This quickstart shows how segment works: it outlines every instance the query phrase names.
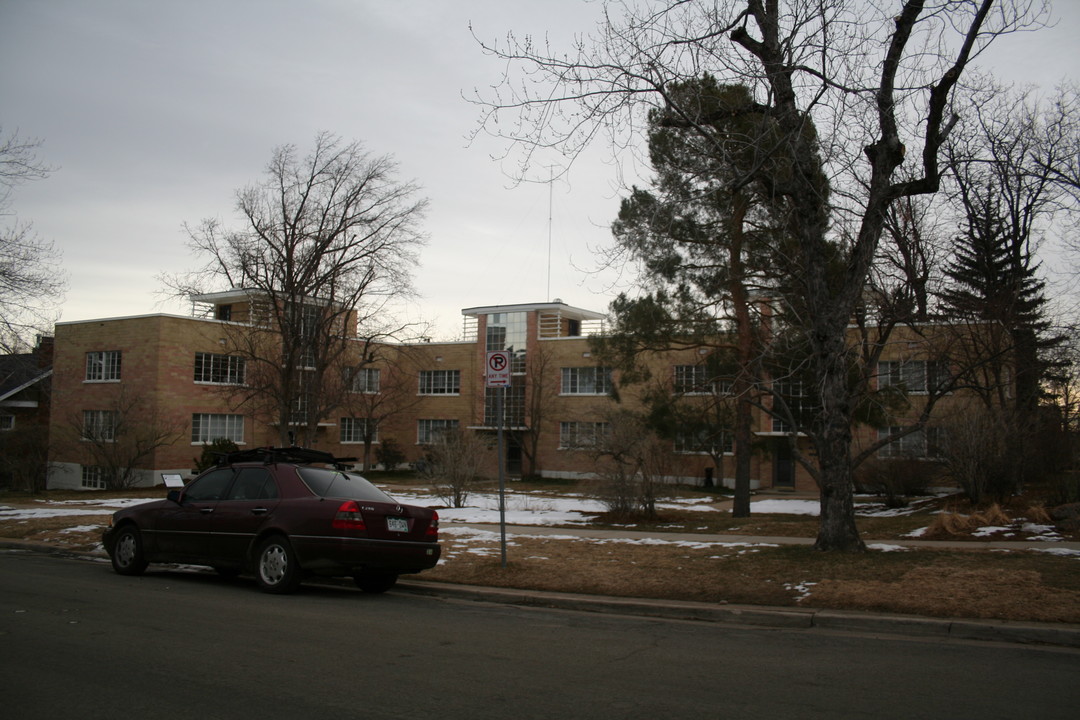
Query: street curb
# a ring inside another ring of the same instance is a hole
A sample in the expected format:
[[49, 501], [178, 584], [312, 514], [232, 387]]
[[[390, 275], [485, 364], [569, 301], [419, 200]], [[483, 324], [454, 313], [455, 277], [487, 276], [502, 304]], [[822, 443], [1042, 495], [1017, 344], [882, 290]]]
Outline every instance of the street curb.
[[825, 630], [1025, 644], [1040, 644], [1080, 649], [1080, 625], [944, 618], [821, 609], [784, 608], [584, 595], [567, 593], [474, 586], [410, 579], [398, 582], [395, 589], [421, 595], [473, 601], [565, 610], [785, 629]]
[[[1071, 624], [925, 617], [921, 616], [804, 608], [788, 608], [619, 597], [465, 585], [411, 578], [397, 582], [395, 590], [421, 595], [471, 601], [586, 612], [783, 629], [820, 629], [845, 632], [872, 633], [965, 640], [1080, 648], [1080, 625]], [[6, 540], [0, 542], [0, 549], [28, 551], [65, 557], [98, 560], [108, 559], [103, 553], [71, 550], [38, 543]]]

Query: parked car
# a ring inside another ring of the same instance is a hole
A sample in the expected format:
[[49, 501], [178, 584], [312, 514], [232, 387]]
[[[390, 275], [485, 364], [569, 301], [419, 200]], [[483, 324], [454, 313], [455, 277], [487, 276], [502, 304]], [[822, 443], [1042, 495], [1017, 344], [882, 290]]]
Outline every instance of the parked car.
[[262, 590], [273, 593], [293, 592], [306, 576], [352, 576], [360, 589], [374, 593], [384, 592], [395, 584], [399, 575], [418, 572], [435, 566], [440, 556], [437, 512], [428, 508], [402, 504], [347, 467], [346, 462], [327, 453], [300, 448], [265, 448], [228, 454], [218, 465], [202, 473], [183, 488], [169, 491], [167, 499], [137, 505], [115, 512], [102, 540], [117, 574], [140, 575], [150, 563], [170, 562], [211, 566], [226, 576], [252, 572]]

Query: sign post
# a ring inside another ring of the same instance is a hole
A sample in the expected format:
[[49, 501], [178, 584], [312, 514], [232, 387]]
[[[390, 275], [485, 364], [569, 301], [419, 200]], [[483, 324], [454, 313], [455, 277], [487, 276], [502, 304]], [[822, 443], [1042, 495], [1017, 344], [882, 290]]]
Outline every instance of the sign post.
[[503, 411], [505, 388], [509, 386], [511, 381], [510, 362], [510, 352], [504, 351], [488, 351], [485, 366], [485, 387], [496, 389], [497, 447], [498, 478], [499, 486], [500, 540], [501, 550], [501, 567], [507, 568], [507, 555], [505, 505], [504, 444], [503, 429]]

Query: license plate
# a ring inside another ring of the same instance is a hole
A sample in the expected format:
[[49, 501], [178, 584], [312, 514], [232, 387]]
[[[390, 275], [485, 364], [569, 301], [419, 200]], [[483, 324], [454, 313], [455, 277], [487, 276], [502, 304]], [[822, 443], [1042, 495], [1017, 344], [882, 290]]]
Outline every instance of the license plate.
[[408, 522], [406, 518], [392, 517], [387, 517], [387, 526], [389, 531], [407, 533], [408, 531]]

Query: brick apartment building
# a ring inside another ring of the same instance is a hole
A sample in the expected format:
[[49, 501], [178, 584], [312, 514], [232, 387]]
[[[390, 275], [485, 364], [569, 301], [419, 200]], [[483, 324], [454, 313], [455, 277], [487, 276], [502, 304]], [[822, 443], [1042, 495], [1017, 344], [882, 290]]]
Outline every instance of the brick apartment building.
[[[619, 377], [593, 358], [588, 336], [603, 331], [603, 314], [554, 302], [463, 309], [464, 331], [461, 341], [371, 346], [356, 340], [356, 367], [335, 414], [320, 421], [315, 439], [305, 444], [345, 457], [364, 457], [366, 429], [374, 446], [393, 440], [412, 462], [423, 458], [427, 447], [445, 428], [484, 434], [496, 433], [494, 389], [485, 388], [485, 359], [489, 351], [510, 351], [512, 378], [505, 392], [506, 470], [510, 476], [531, 472], [548, 477], [573, 478], [592, 476], [597, 465], [590, 446], [607, 431], [608, 413], [616, 405], [610, 394]], [[137, 485], [160, 484], [162, 472], [190, 475], [204, 444], [224, 436], [247, 448], [277, 444], [281, 432], [275, 422], [238, 403], [236, 390], [245, 383], [244, 359], [233, 352], [230, 332], [245, 325], [250, 312], [243, 295], [235, 292], [201, 298], [209, 306], [203, 318], [158, 314], [61, 323], [56, 326], [52, 381], [50, 488], [92, 489], [105, 487], [104, 471], [95, 461], [88, 435], [119, 441], [122, 427], [129, 441], [140, 433], [169, 439], [139, 462]], [[754, 414], [755, 449], [751, 472], [753, 486], [813, 490], [813, 479], [793, 462], [788, 428], [760, 410]], [[915, 414], [936, 365], [927, 355], [925, 337], [902, 336], [883, 350], [880, 383], [903, 383], [912, 400], [909, 414]], [[714, 457], [730, 454], [730, 446], [707, 454], [684, 438], [676, 438], [671, 445], [670, 478], [699, 484], [707, 473], [730, 485], [733, 461], [715, 462]], [[654, 374], [685, 385], [702, 363], [703, 351], [686, 349], [653, 357]], [[914, 434], [880, 453], [929, 456], [933, 432]], [[897, 420], [895, 426], [857, 429], [856, 444], [865, 444], [904, 425]], [[620, 392], [620, 402], [631, 409], [639, 405], [632, 387]], [[962, 398], [950, 398], [937, 413], [945, 416], [966, 403]], [[495, 473], [494, 450], [487, 469]]]

